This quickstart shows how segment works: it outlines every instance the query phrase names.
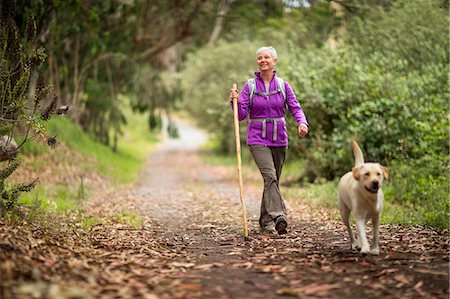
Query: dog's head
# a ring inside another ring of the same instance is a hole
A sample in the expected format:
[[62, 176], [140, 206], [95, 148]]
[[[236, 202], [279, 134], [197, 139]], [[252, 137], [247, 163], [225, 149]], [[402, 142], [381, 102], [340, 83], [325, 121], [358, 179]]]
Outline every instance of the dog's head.
[[365, 163], [352, 169], [353, 176], [365, 190], [371, 193], [377, 193], [380, 188], [381, 188], [384, 178], [388, 179], [388, 168], [377, 163]]

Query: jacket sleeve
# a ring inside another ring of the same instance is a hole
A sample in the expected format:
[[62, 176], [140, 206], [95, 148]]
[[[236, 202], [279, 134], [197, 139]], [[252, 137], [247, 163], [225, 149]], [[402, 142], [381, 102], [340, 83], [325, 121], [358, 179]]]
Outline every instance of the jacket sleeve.
[[[240, 98], [238, 104], [238, 117], [239, 121], [245, 120], [246, 119], [249, 112], [249, 90], [248, 83], [245, 83], [240, 94]], [[231, 107], [233, 110], [233, 102], [232, 100], [230, 101]]]
[[309, 128], [309, 125], [306, 117], [301, 107], [299, 102], [296, 98], [295, 94], [292, 88], [289, 83], [285, 80], [286, 96], [286, 100], [289, 112], [293, 117], [297, 123], [298, 125], [303, 124], [307, 125]]

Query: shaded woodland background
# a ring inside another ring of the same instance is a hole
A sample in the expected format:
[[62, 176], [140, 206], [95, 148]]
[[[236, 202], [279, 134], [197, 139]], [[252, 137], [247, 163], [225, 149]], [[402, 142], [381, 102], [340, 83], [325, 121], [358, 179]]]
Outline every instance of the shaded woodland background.
[[[219, 154], [231, 155], [234, 147], [231, 115], [227, 98], [230, 86], [236, 82], [241, 87], [256, 69], [255, 50], [262, 45], [273, 45], [279, 52], [278, 74], [292, 85], [311, 125], [310, 134], [304, 139], [297, 139], [291, 118], [289, 161], [302, 161], [295, 184], [331, 184], [353, 165], [349, 141], [356, 138], [362, 146], [368, 160], [382, 163], [392, 169], [386, 199], [414, 212], [410, 222], [448, 228], [448, 136], [449, 120], [448, 116], [449, 12], [448, 1], [438, 0], [407, 1], [403, 0], [326, 1], [236, 0], [204, 1], [199, 0], [73, 1], [43, 0], [19, 1], [1, 1], [0, 58], [1, 135], [13, 137], [19, 145], [43, 138], [51, 147], [57, 143], [58, 135], [47, 130], [47, 120], [69, 107], [68, 119], [78, 125], [94, 139], [118, 152], [124, 126], [136, 120], [125, 111], [132, 110], [147, 116], [148, 135], [160, 130], [164, 120], [168, 121], [169, 135], [176, 137], [177, 131], [173, 115], [177, 113], [187, 113], [214, 138], [213, 147]], [[11, 154], [12, 163], [5, 162], [0, 177], [2, 216], [19, 206], [18, 197], [33, 188], [36, 181], [16, 185], [8, 184], [6, 179], [21, 163]], [[33, 146], [23, 145], [24, 154], [33, 152]], [[56, 131], [64, 130], [62, 123], [55, 123]]]

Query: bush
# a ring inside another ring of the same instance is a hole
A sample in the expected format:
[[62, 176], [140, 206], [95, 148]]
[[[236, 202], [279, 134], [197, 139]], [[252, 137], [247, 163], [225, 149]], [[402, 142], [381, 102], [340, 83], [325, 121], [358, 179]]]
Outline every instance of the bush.
[[[221, 152], [230, 153], [234, 151], [234, 140], [233, 115], [228, 98], [229, 98], [229, 91], [233, 83], [237, 83], [240, 90], [248, 78], [252, 77], [255, 70], [255, 51], [259, 46], [247, 41], [229, 44], [220, 44], [215, 47], [208, 47], [200, 50], [188, 56], [184, 69], [181, 74], [185, 109], [189, 111], [199, 125], [208, 130], [211, 135], [219, 141], [219, 147]], [[245, 125], [241, 125], [241, 140], [245, 145]]]
[[[448, 15], [443, 13], [436, 1], [407, 3], [407, 10], [415, 17], [408, 16], [402, 11], [405, 1], [400, 1], [388, 11], [375, 12], [376, 16], [358, 20], [358, 29], [350, 30], [351, 43], [336, 50], [323, 47], [299, 52], [293, 48], [292, 63], [285, 69], [286, 78], [296, 91], [311, 125], [309, 136], [303, 140], [296, 138], [290, 140], [292, 152], [298, 156], [307, 158], [307, 175], [310, 182], [320, 177], [334, 179], [350, 169], [354, 163], [350, 147], [351, 139], [356, 139], [362, 147], [367, 161], [376, 161], [390, 167], [392, 175], [392, 191], [387, 194], [387, 199], [403, 204], [421, 213], [414, 213], [416, 222], [437, 226], [448, 226], [448, 159], [449, 155], [448, 140], [449, 121], [446, 109], [448, 102], [448, 47], [447, 30], [435, 30], [433, 24], [437, 22], [448, 24]], [[431, 23], [421, 22], [430, 16], [434, 16]], [[432, 32], [428, 39], [426, 32]], [[293, 130], [289, 136], [296, 136]], [[417, 9], [426, 6], [424, 10]]]
[[442, 165], [445, 159], [436, 155], [429, 155], [418, 159], [412, 160], [392, 161], [390, 165], [390, 185], [394, 186], [392, 196], [395, 201], [407, 207], [414, 211], [412, 215], [414, 222], [442, 228], [448, 227], [449, 211], [450, 207], [448, 199], [448, 176], [446, 171], [441, 171], [446, 169], [446, 164]]
[[18, 167], [21, 160], [17, 158], [20, 149], [23, 144], [37, 138], [45, 139], [51, 148], [57, 145], [56, 137], [48, 135], [46, 122], [55, 114], [60, 114], [68, 109], [58, 109], [57, 105], [58, 99], [54, 94], [46, 105], [44, 104], [48, 94], [51, 90], [51, 86], [45, 84], [41, 66], [44, 64], [46, 57], [45, 48], [35, 48], [35, 40], [37, 36], [37, 30], [34, 16], [29, 10], [26, 15], [26, 28], [21, 30], [16, 22], [15, 9], [15, 1], [4, 1], [0, 7], [0, 58], [0, 135], [1, 139], [0, 146], [0, 161], [8, 161], [8, 165], [0, 165], [0, 216], [18, 212], [18, 199], [22, 193], [31, 191], [37, 183], [37, 178], [26, 183], [11, 185], [5, 181]]
[[[389, 61], [376, 54], [369, 59], [363, 62], [351, 48], [347, 47], [334, 52], [328, 49], [315, 49], [297, 54], [297, 60], [286, 70], [290, 81], [297, 92], [311, 126], [311, 132], [307, 140], [292, 138], [291, 143], [298, 156], [307, 156], [310, 161], [309, 166], [311, 175], [321, 176], [330, 179], [340, 175], [340, 171], [351, 167], [353, 160], [349, 147], [351, 139], [356, 139], [364, 149], [366, 159], [387, 164], [391, 160], [420, 158], [424, 155], [436, 152], [445, 154], [448, 150], [446, 128], [448, 124], [445, 111], [441, 108], [447, 104], [446, 77], [446, 69], [444, 65], [429, 65], [424, 72], [412, 71], [406, 75], [401, 75], [390, 69], [402, 63], [401, 59]], [[289, 136], [296, 136], [293, 130]]]
[[[305, 138], [298, 138], [293, 118], [289, 118], [290, 156], [306, 160], [305, 180], [313, 181], [323, 178], [333, 180], [349, 170], [354, 164], [350, 145], [352, 139], [356, 139], [362, 148], [367, 161], [379, 162], [391, 168], [393, 189], [387, 195], [387, 200], [402, 203], [423, 212], [424, 218], [416, 221], [432, 225], [445, 226], [448, 213], [447, 179], [449, 150], [448, 145], [448, 134], [449, 120], [445, 109], [448, 105], [448, 30], [444, 24], [448, 24], [448, 13], [440, 5], [442, 1], [409, 1], [399, 0], [386, 9], [368, 9], [362, 18], [353, 21], [348, 24], [347, 37], [340, 48], [332, 49], [325, 46], [300, 50], [293, 46], [281, 61], [289, 61], [289, 65], [279, 63], [280, 75], [292, 85], [310, 123], [310, 134]], [[187, 108], [195, 115], [203, 127], [208, 128], [221, 143], [223, 150], [233, 149], [232, 115], [229, 111], [227, 81], [230, 87], [233, 82], [244, 83], [254, 68], [250, 65], [255, 47], [250, 41], [232, 44], [223, 44], [215, 48], [202, 50], [189, 57], [183, 77]]]

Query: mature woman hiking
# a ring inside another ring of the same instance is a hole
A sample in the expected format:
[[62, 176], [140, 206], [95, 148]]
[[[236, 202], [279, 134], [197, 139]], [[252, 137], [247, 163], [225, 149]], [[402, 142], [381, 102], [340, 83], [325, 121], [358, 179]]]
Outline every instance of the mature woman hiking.
[[237, 98], [238, 102], [238, 116], [240, 122], [248, 117], [247, 136], [247, 144], [264, 180], [264, 185], [259, 222], [262, 232], [273, 232], [274, 225], [278, 234], [286, 234], [288, 223], [286, 208], [280, 191], [279, 184], [282, 169], [285, 159], [288, 143], [285, 115], [287, 108], [298, 124], [298, 134], [303, 138], [308, 132], [308, 122], [291, 86], [285, 81], [276, 75], [275, 67], [277, 62], [277, 51], [272, 47], [261, 47], [256, 52], [257, 64], [260, 72], [255, 72], [255, 78], [249, 79], [242, 89], [241, 93], [236, 89], [231, 88], [230, 99]]

